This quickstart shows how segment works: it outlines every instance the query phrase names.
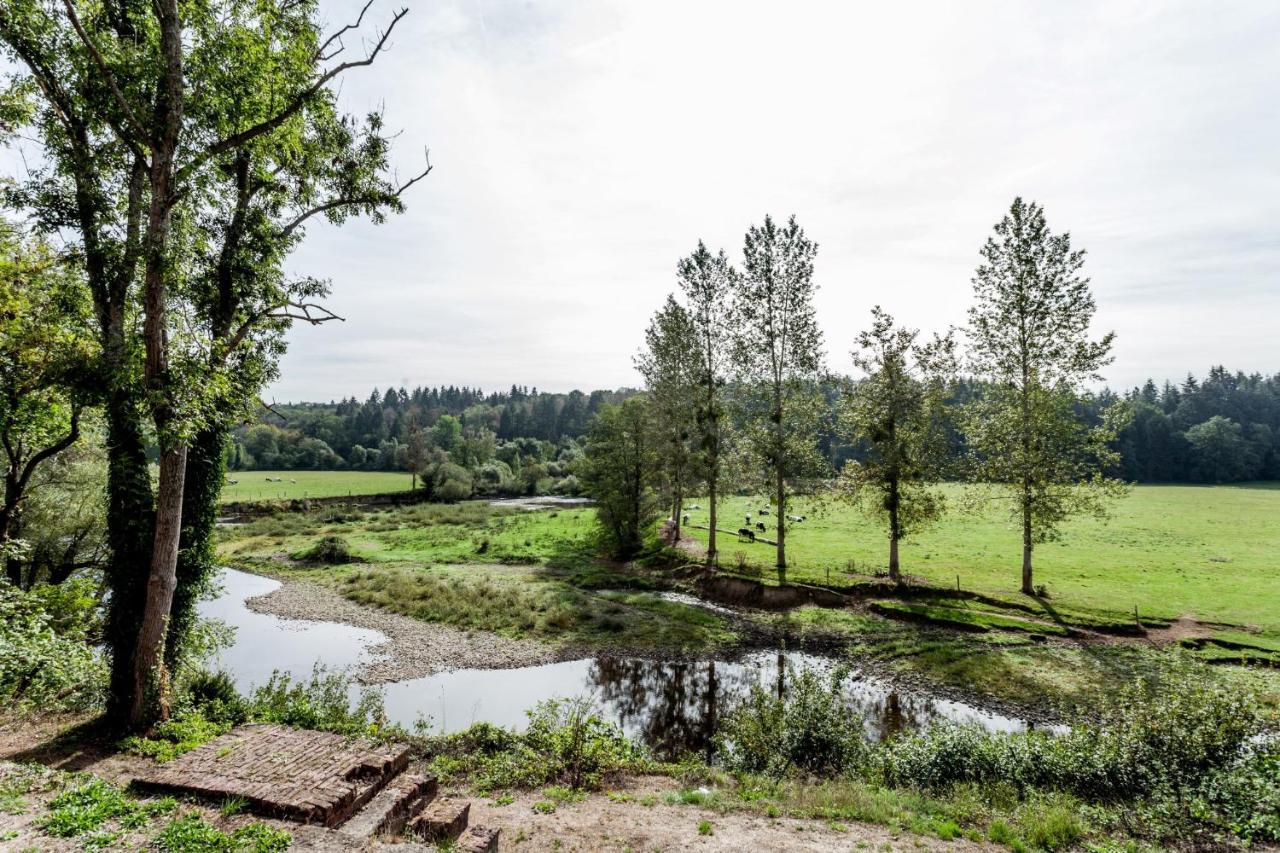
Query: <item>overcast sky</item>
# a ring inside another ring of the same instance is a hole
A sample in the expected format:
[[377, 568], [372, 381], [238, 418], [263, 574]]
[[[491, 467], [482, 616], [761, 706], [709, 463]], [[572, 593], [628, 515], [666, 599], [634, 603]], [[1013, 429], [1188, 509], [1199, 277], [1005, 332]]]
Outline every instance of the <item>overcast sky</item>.
[[[382, 225], [314, 226], [290, 270], [333, 280], [332, 306], [348, 322], [293, 330], [281, 377], [266, 399], [331, 399], [393, 384], [465, 384], [490, 390], [518, 383], [556, 391], [639, 384], [630, 362], [651, 313], [675, 286], [674, 265], [700, 238], [739, 257], [743, 230], [766, 215], [795, 215], [820, 246], [815, 275], [830, 367], [848, 373], [850, 341], [878, 302], [904, 323], [930, 330], [964, 322], [978, 249], [1016, 194], [1042, 202], [1054, 230], [1068, 230], [1087, 256], [1098, 307], [1097, 328], [1119, 333], [1110, 384], [1124, 388], [1148, 376], [1176, 378], [1218, 363], [1248, 371], [1280, 372], [1280, 4], [1176, 2], [881, 3], [604, 0], [547, 3], [500, 0], [408, 0], [411, 8], [376, 67], [350, 72], [343, 85], [343, 105], [360, 113], [383, 103], [389, 126], [401, 129], [396, 156], [402, 176], [418, 168], [427, 146], [436, 170], [407, 197], [409, 212]], [[324, 16], [335, 27], [355, 16], [359, 0], [327, 0]], [[368, 20], [383, 24], [394, 7], [377, 0]]]

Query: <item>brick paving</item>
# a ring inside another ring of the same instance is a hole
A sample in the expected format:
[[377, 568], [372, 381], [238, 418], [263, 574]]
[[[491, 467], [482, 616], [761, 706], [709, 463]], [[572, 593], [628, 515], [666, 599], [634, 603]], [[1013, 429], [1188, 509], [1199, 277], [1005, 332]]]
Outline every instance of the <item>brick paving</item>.
[[385, 744], [323, 732], [299, 730], [277, 725], [244, 725], [158, 768], [135, 781], [142, 787], [218, 799], [241, 797], [254, 812], [333, 827], [347, 819], [408, 765], [410, 749], [402, 744]]

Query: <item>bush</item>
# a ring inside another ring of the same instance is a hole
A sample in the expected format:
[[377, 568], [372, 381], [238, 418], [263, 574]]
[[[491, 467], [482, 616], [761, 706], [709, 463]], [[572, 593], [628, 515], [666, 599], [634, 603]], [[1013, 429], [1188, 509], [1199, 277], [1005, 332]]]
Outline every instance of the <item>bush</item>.
[[1167, 788], [1188, 789], [1207, 775], [1225, 768], [1240, 756], [1247, 740], [1260, 731], [1263, 723], [1253, 702], [1239, 692], [1191, 677], [1182, 671], [1159, 690], [1148, 684], [1136, 684], [1113, 698], [1095, 721], [1075, 726], [1070, 732], [1055, 736], [1047, 733], [993, 734], [974, 728], [946, 726], [891, 742], [876, 753], [874, 770], [887, 784], [904, 787], [937, 788], [960, 782], [1008, 782], [1022, 788], [1057, 789], [1095, 800], [1126, 799]]
[[238, 691], [231, 676], [226, 672], [220, 670], [216, 672], [202, 671], [191, 677], [186, 686], [187, 700], [193, 708], [209, 721], [237, 725], [244, 722], [249, 714], [245, 701]]
[[328, 731], [350, 735], [381, 735], [385, 727], [385, 714], [380, 693], [371, 689], [364, 690], [353, 707], [349, 699], [349, 679], [341, 673], [329, 673], [323, 665], [317, 664], [309, 681], [294, 683], [288, 674], [275, 672], [267, 683], [254, 689], [247, 705], [248, 719], [257, 722], [277, 723], [300, 728]]
[[306, 562], [330, 565], [339, 565], [356, 561], [346, 540], [339, 536], [331, 535], [322, 538], [309, 549], [295, 557]]
[[473, 786], [482, 792], [513, 788], [532, 788], [553, 784], [565, 785], [574, 790], [597, 789], [611, 775], [643, 766], [647, 759], [643, 749], [629, 740], [617, 726], [603, 719], [596, 708], [586, 699], [552, 699], [540, 703], [528, 712], [529, 725], [522, 735], [480, 723], [462, 733], [438, 740], [435, 744], [437, 767], [467, 773]]
[[836, 776], [852, 770], [861, 764], [867, 753], [861, 725], [851, 713], [845, 693], [847, 670], [839, 669], [828, 680], [809, 670], [798, 673], [788, 672], [789, 688], [782, 698], [760, 683], [754, 684], [746, 699], [728, 714], [718, 735], [718, 745], [727, 767], [735, 772], [766, 775], [779, 778], [794, 770], [821, 776]]
[[87, 643], [83, 626], [72, 624], [66, 626], [67, 633], [60, 632], [55, 626], [62, 621], [45, 609], [40, 595], [26, 593], [0, 580], [0, 701], [19, 710], [36, 709], [43, 711], [81, 710], [97, 707], [101, 702], [106, 682], [107, 668], [103, 655]]

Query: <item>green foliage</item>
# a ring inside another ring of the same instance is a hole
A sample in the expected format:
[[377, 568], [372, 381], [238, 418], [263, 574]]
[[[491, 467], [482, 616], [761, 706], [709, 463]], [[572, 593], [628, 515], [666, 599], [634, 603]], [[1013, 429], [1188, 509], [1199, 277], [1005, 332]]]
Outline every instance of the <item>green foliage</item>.
[[161, 763], [167, 762], [212, 740], [230, 730], [232, 724], [206, 720], [199, 711], [195, 711], [176, 719], [156, 724], [147, 736], [131, 736], [119, 742], [119, 748], [129, 753], [152, 758]]
[[[106, 667], [101, 653], [86, 642], [85, 624], [69, 617], [82, 611], [75, 605], [68, 605], [69, 599], [40, 592], [26, 593], [0, 580], [0, 698], [20, 710], [38, 709], [43, 712], [94, 708], [100, 704], [106, 679]], [[46, 599], [56, 607], [52, 614], [43, 607]], [[64, 634], [55, 629], [55, 624], [65, 624], [68, 633]]]
[[848, 462], [841, 475], [845, 494], [887, 524], [890, 544], [889, 571], [892, 578], [899, 580], [898, 542], [939, 518], [946, 508], [942, 493], [929, 487], [947, 474], [949, 451], [946, 430], [946, 399], [955, 369], [954, 341], [949, 335], [918, 346], [916, 330], [894, 327], [893, 318], [876, 306], [873, 310], [873, 326], [859, 335], [853, 361], [867, 376], [852, 385], [841, 414], [846, 439], [852, 444], [864, 441], [869, 451], [865, 459]]
[[328, 565], [339, 565], [352, 562], [357, 559], [353, 554], [347, 541], [342, 536], [330, 535], [321, 538], [310, 548], [294, 557], [304, 562]]
[[586, 491], [597, 503], [598, 518], [605, 548], [615, 557], [627, 558], [639, 553], [643, 546], [643, 538], [658, 517], [659, 512], [653, 493], [654, 448], [652, 443], [649, 405], [644, 398], [633, 398], [618, 406], [603, 406], [589, 424], [586, 453], [579, 470]]
[[1017, 198], [982, 249], [982, 259], [973, 279], [976, 301], [969, 313], [970, 361], [975, 373], [990, 380], [978, 399], [967, 406], [964, 430], [978, 480], [1005, 485], [1010, 493], [1011, 515], [1022, 523], [1024, 539], [1022, 593], [1033, 594], [1031, 554], [1035, 544], [1053, 540], [1065, 518], [1084, 512], [1099, 516], [1106, 514], [1107, 500], [1123, 493], [1123, 483], [1107, 476], [1120, 460], [1112, 445], [1126, 415], [1122, 406], [1111, 406], [1098, 427], [1084, 425], [1076, 412], [1077, 388], [1111, 362], [1112, 332], [1093, 342], [1087, 335], [1096, 307], [1086, 278], [1080, 274], [1085, 252], [1072, 249], [1068, 233], [1053, 234], [1039, 205]]
[[761, 774], [778, 778], [794, 771], [828, 777], [844, 773], [860, 765], [867, 752], [860, 726], [850, 724], [852, 717], [845, 694], [848, 671], [837, 671], [828, 679], [811, 670], [787, 673], [787, 688], [783, 697], [760, 683], [754, 684], [745, 700], [725, 717], [717, 738], [726, 766], [738, 773]]
[[147, 801], [141, 801], [130, 798], [118, 787], [96, 777], [60, 793], [48, 803], [48, 814], [37, 823], [44, 833], [55, 837], [68, 838], [80, 837], [99, 830], [111, 822], [124, 829], [135, 829], [145, 825], [153, 816], [170, 812], [176, 808], [176, 802], [171, 798]]
[[164, 853], [279, 853], [288, 849], [292, 841], [290, 834], [260, 822], [246, 824], [227, 834], [210, 825], [198, 812], [192, 811], [185, 813], [171, 821], [156, 838], [154, 844], [156, 848]]
[[[642, 769], [648, 760], [643, 749], [628, 739], [616, 725], [603, 719], [596, 708], [586, 699], [547, 699], [528, 712], [529, 724], [523, 733], [515, 733], [482, 723], [458, 734], [437, 739], [433, 746], [437, 768], [453, 774], [465, 774], [474, 788], [483, 793], [512, 788], [529, 789], [553, 784], [565, 786], [572, 791], [597, 789], [608, 780], [624, 771]], [[559, 799], [566, 802], [574, 798], [566, 794]], [[550, 797], [556, 789], [548, 788], [545, 793]]]
[[287, 674], [275, 672], [267, 683], [256, 688], [248, 700], [248, 718], [255, 722], [277, 723], [300, 728], [328, 731], [350, 735], [379, 735], [385, 727], [385, 716], [380, 693], [372, 689], [364, 689], [353, 706], [349, 699], [350, 678], [340, 673], [329, 673], [322, 664], [317, 664], [309, 681], [294, 683]]
[[1115, 695], [1095, 720], [1079, 724], [1060, 736], [1038, 731], [1011, 735], [987, 733], [975, 728], [947, 726], [892, 741], [874, 754], [871, 764], [874, 773], [889, 785], [935, 789], [960, 782], [1007, 783], [1024, 788], [1054, 789], [1097, 800], [1127, 799], [1165, 789], [1189, 789], [1205, 776], [1228, 767], [1240, 753], [1246, 741], [1260, 732], [1263, 722], [1251, 700], [1240, 692], [1184, 674], [1158, 687], [1138, 683]]

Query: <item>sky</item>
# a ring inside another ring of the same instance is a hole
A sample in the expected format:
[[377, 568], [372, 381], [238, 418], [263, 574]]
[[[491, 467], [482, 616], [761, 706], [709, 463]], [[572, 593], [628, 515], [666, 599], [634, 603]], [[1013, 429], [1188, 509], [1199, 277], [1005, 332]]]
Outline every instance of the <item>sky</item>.
[[[676, 284], [675, 264], [701, 240], [740, 258], [743, 232], [753, 223], [794, 214], [818, 247], [816, 302], [831, 370], [852, 372], [848, 349], [878, 303], [906, 325], [931, 331], [965, 323], [979, 248], [1016, 195], [1041, 202], [1053, 227], [1084, 248], [1098, 306], [1096, 330], [1117, 332], [1111, 387], [1202, 373], [1213, 363], [1251, 372], [1280, 372], [1280, 3], [1266, 2], [951, 2], [881, 3], [612, 0], [521, 2], [517, 0], [407, 0], [410, 10], [376, 64], [344, 76], [340, 102], [353, 113], [383, 108], [388, 126], [399, 130], [394, 161], [402, 178], [420, 169], [425, 148], [435, 169], [405, 197], [409, 211], [382, 224], [313, 225], [289, 272], [331, 279], [331, 306], [346, 322], [292, 329], [280, 379], [263, 396], [278, 401], [366, 396], [374, 386], [456, 384], [498, 391], [515, 383], [556, 391], [639, 385], [632, 363], [649, 317]], [[331, 29], [353, 20], [363, 0], [320, 0]], [[365, 23], [383, 26], [396, 6], [376, 0]], [[361, 49], [360, 38], [346, 38], [348, 54]]]

